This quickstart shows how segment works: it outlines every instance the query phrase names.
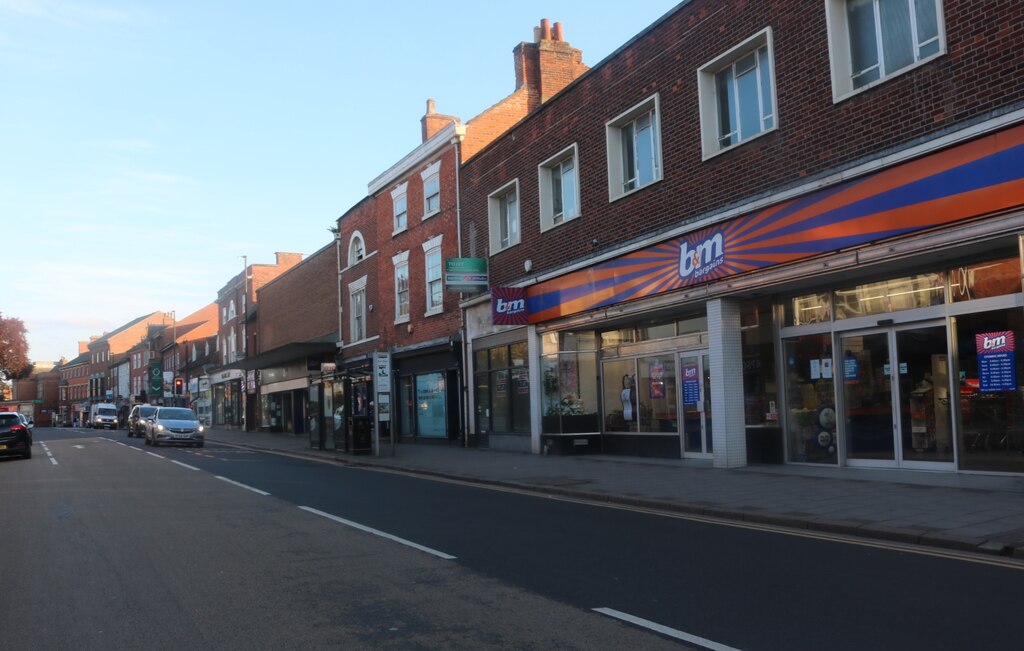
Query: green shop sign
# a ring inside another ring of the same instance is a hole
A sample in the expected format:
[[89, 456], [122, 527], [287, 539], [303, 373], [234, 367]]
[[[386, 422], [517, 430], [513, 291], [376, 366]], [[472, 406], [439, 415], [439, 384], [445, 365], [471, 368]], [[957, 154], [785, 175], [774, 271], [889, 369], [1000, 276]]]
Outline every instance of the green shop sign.
[[489, 284], [487, 264], [487, 260], [482, 258], [448, 258], [445, 262], [445, 287], [447, 291], [472, 293], [486, 291]]

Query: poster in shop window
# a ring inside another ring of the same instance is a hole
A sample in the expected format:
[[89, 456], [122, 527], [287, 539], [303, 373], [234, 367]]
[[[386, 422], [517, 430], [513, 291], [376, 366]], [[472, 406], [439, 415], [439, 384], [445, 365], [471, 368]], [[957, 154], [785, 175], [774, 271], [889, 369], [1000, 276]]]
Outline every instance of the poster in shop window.
[[1013, 331], [998, 331], [976, 335], [976, 347], [978, 358], [979, 379], [981, 392], [1007, 392], [1016, 390], [1015, 338]]
[[650, 398], [653, 400], [665, 398], [664, 365], [660, 360], [655, 360], [650, 363], [649, 370], [649, 382]]

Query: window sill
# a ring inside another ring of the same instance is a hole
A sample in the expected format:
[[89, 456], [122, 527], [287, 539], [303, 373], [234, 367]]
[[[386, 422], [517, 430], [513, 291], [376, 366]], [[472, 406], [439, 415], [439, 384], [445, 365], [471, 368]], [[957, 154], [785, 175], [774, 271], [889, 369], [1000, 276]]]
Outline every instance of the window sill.
[[656, 185], [662, 181], [662, 177], [659, 177], [644, 185], [617, 195], [609, 195], [609, 204], [629, 196], [649, 187]]
[[433, 310], [425, 312], [423, 316], [428, 317], [439, 315], [444, 313], [443, 308], [438, 308]]
[[433, 211], [428, 213], [425, 213], [422, 218], [421, 221], [425, 221], [430, 218], [440, 213], [440, 209], [437, 209]]
[[580, 218], [580, 213], [564, 219], [560, 222], [556, 224], [550, 221], [550, 218], [546, 218], [545, 222], [542, 218], [543, 224], [541, 228], [541, 232], [546, 232], [565, 225]]
[[705, 162], [725, 153], [734, 150], [747, 144], [755, 141], [764, 136], [777, 130], [778, 126], [776, 125], [753, 136], [724, 148], [718, 149], [712, 152], [703, 152], [702, 157], [702, 162]]
[[[833, 83], [833, 104], [837, 104], [854, 97], [866, 91], [884, 84], [916, 69], [946, 54], [945, 49], [899, 70], [867, 84], [867, 85], [854, 89], [845, 87], [841, 90], [836, 83]], [[849, 82], [849, 78], [844, 81]], [[846, 87], [849, 83], [843, 85]]]
[[410, 318], [407, 314], [406, 316], [395, 319], [394, 324], [395, 325], [405, 324], [410, 322]]

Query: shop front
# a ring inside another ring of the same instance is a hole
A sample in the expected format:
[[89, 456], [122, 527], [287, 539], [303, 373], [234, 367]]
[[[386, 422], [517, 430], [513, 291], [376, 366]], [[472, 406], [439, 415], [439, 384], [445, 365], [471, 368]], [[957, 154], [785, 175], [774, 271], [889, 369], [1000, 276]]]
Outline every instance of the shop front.
[[461, 396], [461, 368], [458, 344], [446, 342], [430, 348], [411, 351], [393, 350], [393, 373], [396, 384], [394, 388], [397, 404], [388, 427], [396, 431], [398, 441], [436, 442], [457, 442], [463, 439]]
[[839, 466], [1024, 473], [1024, 369], [1015, 352], [1023, 331], [1021, 268], [1024, 195], [1017, 189], [1024, 174], [1024, 128], [1019, 127], [701, 228], [526, 288], [529, 319], [525, 343], [516, 348], [472, 340], [475, 431], [492, 436], [497, 425], [510, 429], [506, 406], [513, 377], [529, 379], [530, 435], [535, 452], [579, 452], [705, 459], [720, 467], [779, 462]]
[[228, 369], [215, 372], [210, 374], [210, 386], [212, 397], [212, 422], [214, 426], [225, 427], [243, 427], [242, 391], [244, 374], [242, 370], [236, 369]]

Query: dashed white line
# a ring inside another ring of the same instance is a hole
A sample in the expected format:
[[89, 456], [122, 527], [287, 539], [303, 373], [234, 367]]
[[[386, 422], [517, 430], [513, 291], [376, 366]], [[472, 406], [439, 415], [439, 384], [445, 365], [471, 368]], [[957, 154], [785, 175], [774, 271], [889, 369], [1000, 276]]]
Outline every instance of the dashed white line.
[[368, 527], [364, 525], [329, 514], [310, 507], [300, 506], [298, 508], [350, 527], [405, 545], [446, 560], [455, 560], [457, 557], [418, 544], [396, 536]]
[[222, 476], [214, 476], [218, 479], [242, 488], [264, 496], [269, 496], [270, 493], [261, 490], [232, 480]]
[[197, 471], [201, 470], [199, 468], [180, 462], [172, 459], [170, 462], [191, 470]]
[[738, 651], [737, 649], [675, 629], [661, 625], [651, 621], [609, 608], [593, 608], [597, 612], [653, 631], [663, 635], [701, 646], [712, 651]]
[[146, 454], [161, 459], [166, 459], [166, 457], [162, 455], [158, 454], [148, 451], [146, 451]]
[[46, 454], [53, 465], [59, 465], [57, 461], [45, 443], [40, 442], [40, 444]]

